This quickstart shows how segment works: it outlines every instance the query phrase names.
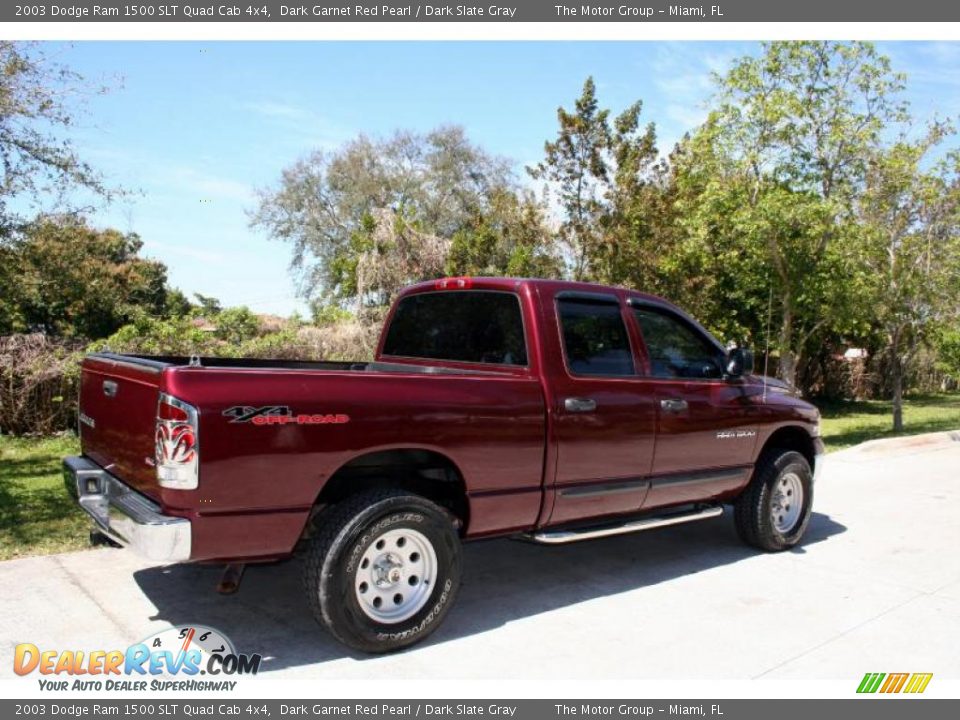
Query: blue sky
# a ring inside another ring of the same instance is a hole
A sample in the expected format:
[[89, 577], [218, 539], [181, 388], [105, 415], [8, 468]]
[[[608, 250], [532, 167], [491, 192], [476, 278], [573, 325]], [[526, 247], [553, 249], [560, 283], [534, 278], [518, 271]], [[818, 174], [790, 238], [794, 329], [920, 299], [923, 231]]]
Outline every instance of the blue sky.
[[[247, 226], [246, 211], [255, 204], [254, 189], [275, 185], [283, 168], [312, 149], [335, 147], [358, 134], [386, 135], [398, 127], [424, 131], [441, 124], [461, 124], [477, 144], [516, 161], [518, 170], [539, 159], [544, 140], [554, 135], [556, 106], [570, 106], [588, 75], [594, 75], [602, 105], [618, 111], [637, 99], [644, 101], [644, 119], [656, 121], [663, 150], [704, 117], [704, 104], [711, 92], [710, 72], [721, 72], [739, 55], [758, 52], [758, 43], [490, 42], [465, 43], [307, 42], [268, 43], [91, 42], [48, 46], [49, 53], [87, 77], [113, 85], [111, 93], [89, 99], [73, 135], [80, 153], [114, 182], [143, 193], [94, 213], [93, 223], [139, 233], [145, 242], [145, 253], [167, 263], [171, 283], [187, 292], [217, 296], [227, 305], [247, 304], [257, 312], [285, 314], [304, 308], [289, 270], [290, 248]], [[897, 69], [908, 73], [908, 96], [918, 119], [960, 115], [960, 43], [881, 43]]]

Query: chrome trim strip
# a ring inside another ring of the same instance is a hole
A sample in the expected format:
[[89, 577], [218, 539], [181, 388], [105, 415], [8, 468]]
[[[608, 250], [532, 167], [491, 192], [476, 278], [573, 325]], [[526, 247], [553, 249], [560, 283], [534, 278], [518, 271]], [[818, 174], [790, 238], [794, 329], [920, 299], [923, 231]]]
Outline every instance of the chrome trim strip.
[[86, 356], [86, 358], [109, 364], [115, 366], [129, 367], [153, 374], [158, 374], [169, 365], [164, 363], [142, 359], [134, 359], [128, 356], [124, 356], [111, 353], [91, 353]]
[[616, 525], [590, 529], [576, 530], [546, 530], [526, 535], [526, 538], [541, 544], [562, 544], [636, 532], [694, 521], [708, 519], [722, 515], [724, 509], [720, 506], [711, 506], [695, 512], [668, 516], [655, 517], [631, 521]]
[[182, 562], [190, 559], [192, 541], [191, 522], [185, 518], [162, 515], [160, 506], [149, 498], [139, 493], [85, 457], [68, 457], [63, 460], [64, 481], [68, 491], [78, 504], [93, 520], [103, 534], [121, 545], [128, 546], [145, 558], [160, 562]]

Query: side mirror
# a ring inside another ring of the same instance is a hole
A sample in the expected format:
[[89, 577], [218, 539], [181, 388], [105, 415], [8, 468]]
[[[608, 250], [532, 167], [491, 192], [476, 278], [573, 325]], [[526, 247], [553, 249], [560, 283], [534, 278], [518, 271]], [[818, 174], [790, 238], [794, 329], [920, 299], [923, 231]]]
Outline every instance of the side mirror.
[[729, 350], [725, 360], [725, 370], [727, 378], [738, 378], [750, 374], [754, 371], [754, 356], [752, 351], [748, 349], [736, 347]]

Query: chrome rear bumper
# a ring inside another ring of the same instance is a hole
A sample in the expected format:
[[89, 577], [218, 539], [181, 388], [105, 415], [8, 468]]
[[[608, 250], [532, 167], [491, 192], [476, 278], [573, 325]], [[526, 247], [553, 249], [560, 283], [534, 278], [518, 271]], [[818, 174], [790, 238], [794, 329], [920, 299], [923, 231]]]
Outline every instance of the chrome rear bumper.
[[191, 551], [191, 525], [189, 519], [163, 515], [159, 506], [147, 497], [137, 492], [86, 457], [68, 457], [63, 460], [64, 481], [67, 489], [81, 507], [94, 521], [102, 533], [121, 545], [128, 546], [147, 559], [163, 562], [181, 562], [189, 559]]

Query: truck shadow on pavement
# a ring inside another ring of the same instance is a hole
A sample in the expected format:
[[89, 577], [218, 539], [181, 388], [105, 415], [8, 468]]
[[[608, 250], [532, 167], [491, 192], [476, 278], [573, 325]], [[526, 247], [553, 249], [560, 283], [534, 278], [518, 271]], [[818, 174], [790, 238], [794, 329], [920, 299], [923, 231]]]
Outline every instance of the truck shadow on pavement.
[[[426, 641], [404, 652], [415, 653], [421, 648], [492, 630], [518, 619], [545, 613], [581, 602], [635, 590], [753, 558], [761, 553], [739, 542], [728, 510], [721, 518], [671, 528], [553, 547], [508, 540], [482, 541], [465, 545], [463, 582], [457, 602], [441, 627]], [[373, 658], [340, 645], [313, 620], [301, 584], [302, 561], [296, 559], [276, 564], [248, 566], [238, 593], [222, 596], [215, 591], [223, 566], [180, 565], [137, 570], [133, 578], [158, 611], [152, 619], [176, 625], [203, 624], [225, 632], [239, 652], [262, 654], [261, 673], [348, 658], [359, 660]], [[801, 556], [809, 546], [846, 531], [846, 527], [814, 511], [803, 543], [789, 552]]]

